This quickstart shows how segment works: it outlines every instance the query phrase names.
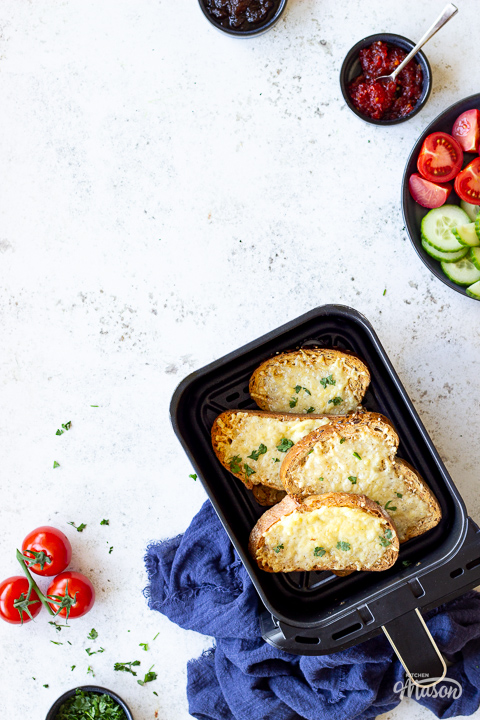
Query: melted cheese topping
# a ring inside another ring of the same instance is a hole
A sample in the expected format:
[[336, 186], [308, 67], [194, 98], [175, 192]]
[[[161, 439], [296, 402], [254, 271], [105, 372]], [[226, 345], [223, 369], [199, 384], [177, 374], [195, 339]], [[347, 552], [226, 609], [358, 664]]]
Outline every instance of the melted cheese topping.
[[[401, 543], [406, 536], [409, 530], [429, 513], [428, 503], [415, 494], [404, 480], [394, 461], [396, 449], [393, 445], [387, 446], [380, 436], [361, 433], [340, 443], [341, 431], [327, 442], [320, 442], [315, 445], [312, 453], [306, 456], [302, 465], [293, 471], [295, 485], [306, 494], [322, 494], [328, 492], [346, 492], [365, 495], [385, 508], [395, 522]], [[355, 452], [360, 456], [360, 460], [352, 454]]]
[[[280, 479], [280, 467], [286, 453], [279, 451], [277, 447], [283, 439], [291, 440], [295, 444], [302, 438], [314, 430], [329, 423], [329, 418], [312, 418], [285, 420], [244, 413], [237, 413], [237, 421], [231, 434], [231, 444], [225, 450], [227, 462], [231, 457], [237, 456], [241, 458], [240, 464], [243, 471], [243, 464], [246, 463], [256, 472], [248, 477], [255, 484], [261, 483], [281, 490], [285, 489]], [[257, 451], [261, 443], [267, 447], [267, 452], [258, 456], [257, 460], [248, 457], [253, 451]]]
[[[363, 567], [370, 567], [384, 555], [388, 548], [381, 544], [380, 538], [384, 538], [384, 533], [387, 526], [386, 521], [357, 508], [323, 506], [309, 512], [295, 511], [277, 522], [263, 534], [265, 545], [256, 554], [275, 571], [310, 570], [318, 566], [338, 570], [343, 569], [353, 564], [359, 569]], [[315, 554], [315, 548], [321, 548], [326, 551], [324, 555]]]
[[[298, 354], [287, 362], [272, 366], [267, 375], [263, 378], [262, 389], [268, 398], [268, 406], [271, 411], [278, 412], [285, 412], [306, 413], [310, 408], [314, 408], [313, 412], [319, 414], [342, 415], [356, 409], [361, 399], [358, 378], [359, 374], [356, 369], [347, 364], [346, 358], [338, 357], [333, 361], [327, 361], [324, 357], [313, 360], [309, 356]], [[335, 384], [326, 384], [325, 389], [319, 381], [331, 375]], [[289, 403], [297, 399], [296, 405], [292, 409]], [[330, 402], [339, 397], [341, 402]], [[302, 387], [299, 391], [295, 392], [297, 385]], [[304, 388], [310, 391], [309, 395]]]

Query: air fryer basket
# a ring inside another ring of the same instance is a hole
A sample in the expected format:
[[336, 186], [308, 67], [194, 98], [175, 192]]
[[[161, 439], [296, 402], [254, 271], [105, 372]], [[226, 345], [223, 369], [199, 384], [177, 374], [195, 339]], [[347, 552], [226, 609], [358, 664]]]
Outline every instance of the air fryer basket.
[[[444, 666], [423, 622], [419, 610], [426, 611], [480, 583], [480, 535], [476, 526], [467, 516], [463, 501], [448, 474], [373, 329], [366, 319], [356, 311], [345, 306], [331, 305], [318, 308], [188, 376], [176, 390], [171, 402], [171, 416], [174, 429], [198, 474], [265, 607], [262, 617], [262, 634], [268, 642], [291, 653], [316, 655], [334, 652], [363, 641], [384, 630], [402, 661], [413, 675], [421, 673], [430, 678], [444, 676]], [[342, 579], [328, 572], [273, 574], [262, 572], [247, 553], [249, 533], [263, 510], [243, 485], [219, 464], [211, 448], [210, 433], [215, 417], [226, 409], [256, 408], [248, 393], [248, 382], [253, 371], [263, 360], [280, 351], [316, 346], [352, 351], [365, 361], [373, 379], [362, 404], [369, 410], [381, 412], [391, 419], [400, 437], [399, 456], [410, 462], [427, 481], [441, 505], [443, 519], [434, 529], [402, 545], [399, 559], [392, 569], [379, 573], [356, 573]]]

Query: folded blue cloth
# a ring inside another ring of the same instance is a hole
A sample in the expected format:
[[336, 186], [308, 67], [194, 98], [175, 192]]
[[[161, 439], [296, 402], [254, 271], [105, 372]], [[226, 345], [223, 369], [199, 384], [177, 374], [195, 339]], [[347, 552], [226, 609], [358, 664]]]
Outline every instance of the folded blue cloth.
[[[184, 534], [172, 539], [149, 545], [145, 559], [149, 580], [145, 593], [151, 609], [159, 611], [181, 627], [215, 637], [215, 646], [199, 658], [188, 663], [188, 698], [190, 715], [201, 720], [294, 720], [303, 718], [310, 720], [367, 720], [393, 709], [401, 700], [399, 689], [404, 682], [404, 671], [385, 638], [380, 636], [338, 653], [314, 657], [292, 655], [274, 648], [262, 640], [258, 620], [258, 599], [255, 589], [208, 500]], [[428, 626], [440, 649], [451, 664], [447, 677], [461, 684], [462, 695], [451, 681], [438, 684], [436, 694], [418, 698], [418, 702], [427, 707], [440, 719], [473, 714], [480, 704], [480, 594], [471, 592], [428, 614]], [[451, 697], [454, 688], [458, 697]]]

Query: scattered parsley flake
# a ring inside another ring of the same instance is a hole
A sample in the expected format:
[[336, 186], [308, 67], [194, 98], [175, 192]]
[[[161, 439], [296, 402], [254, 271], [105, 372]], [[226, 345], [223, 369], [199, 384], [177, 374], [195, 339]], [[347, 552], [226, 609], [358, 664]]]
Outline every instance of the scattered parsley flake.
[[360, 460], [362, 459], [360, 455], [356, 452], [353, 452], [353, 456], [357, 459]]
[[328, 404], [333, 403], [334, 406], [336, 406], [340, 404], [343, 400], [342, 398], [337, 396], [332, 399], [331, 398], [328, 402]]
[[114, 671], [120, 671], [130, 673], [135, 676], [138, 674], [131, 668], [141, 665], [140, 661], [136, 660], [137, 661], [133, 661], [122, 663], [124, 662], [119, 662], [114, 664]]
[[149, 649], [148, 643], [139, 643], [139, 647], [142, 647], [144, 651], [148, 651]]
[[313, 553], [315, 557], [322, 557], [326, 554], [326, 550], [322, 547], [315, 547]]
[[384, 547], [388, 547], [391, 545], [391, 541], [385, 537], [381, 536], [379, 536], [379, 540], [381, 545]]
[[189, 474], [189, 478], [194, 479], [192, 480], [196, 481], [198, 476], [196, 475], [198, 474], [193, 473], [191, 474]]
[[61, 642], [59, 642], [51, 640], [50, 642], [53, 644], [58, 645], [63, 645], [63, 643]]
[[355, 476], [349, 476], [348, 478], [350, 482], [354, 485], [355, 484], [357, 484], [357, 477]]
[[91, 674], [94, 678], [95, 676], [95, 674], [92, 667], [90, 666], [88, 666], [87, 670], [87, 674]]
[[332, 385], [332, 386], [336, 384], [336, 382], [333, 378], [332, 374], [331, 374], [326, 377], [319, 380], [320, 384], [324, 387], [322, 388], [326, 389], [327, 385]]
[[274, 548], [274, 552], [277, 554], [282, 550], [284, 549], [284, 545], [283, 544], [279, 544]]
[[60, 464], [56, 461], [54, 461], [53, 464], [53, 469], [58, 468], [56, 467], [60, 467]]
[[389, 539], [393, 538], [392, 537], [392, 533], [391, 529], [387, 527], [384, 532], [385, 537], [387, 537]]
[[249, 458], [255, 460], [253, 461], [257, 461], [260, 455], [264, 454], [267, 452], [267, 448], [262, 442], [259, 446], [258, 450], [253, 450], [251, 454], [247, 456]]
[[241, 467], [240, 463], [242, 462], [242, 458], [240, 456], [236, 455], [231, 458], [230, 457], [229, 463], [230, 471], [233, 473], [240, 473], [241, 471]]
[[156, 639], [159, 635], [160, 634], [159, 631], [153, 639], [153, 640], [157, 640]]
[[398, 498], [402, 498], [403, 497], [402, 493], [399, 493], [397, 492], [395, 493]]
[[137, 683], [142, 686], [157, 679], [157, 674], [151, 670], [155, 666], [153, 666], [153, 664], [147, 673], [146, 673], [143, 681], [141, 680], [137, 680]]
[[387, 291], [386, 287], [383, 292], [383, 296], [385, 296]]
[[347, 542], [343, 541], [338, 541], [336, 546], [338, 550], [347, 551], [351, 549], [351, 545]]
[[401, 562], [404, 567], [408, 567], [412, 564], [411, 561], [405, 560]]
[[113, 546], [110, 546], [109, 550], [109, 554], [111, 554], [114, 548]]
[[294, 444], [292, 440], [286, 438], [282, 438], [277, 446], [276, 446], [278, 451], [286, 453]]
[[323, 477], [319, 477], [318, 480], [320, 481], [324, 481], [324, 478]]
[[108, 527], [109, 523], [109, 520], [107, 519], [102, 519], [100, 523], [100, 525], [107, 525]]
[[290, 408], [294, 408], [297, 405], [298, 399], [297, 397], [292, 397], [290, 400], [289, 404]]
[[306, 412], [307, 412], [307, 414], [313, 413], [315, 410], [315, 408], [313, 407], [309, 407]]
[[44, 684], [43, 687], [45, 688], [49, 688], [49, 685], [48, 684]]
[[76, 665], [72, 665], [71, 667], [71, 671], [73, 671], [76, 667]]
[[66, 523], [74, 527], [77, 531], [78, 532], [83, 532], [83, 530], [88, 526], [84, 523], [82, 523], [78, 526], [77, 527], [73, 521], [69, 521], [71, 522]]
[[280, 462], [280, 459], [278, 458], [273, 458], [273, 462], [276, 463]]
[[297, 393], [297, 394], [302, 390], [303, 390], [310, 396], [311, 396], [311, 392], [306, 388], [299, 385], [297, 385], [294, 389], [295, 393]]
[[88, 635], [87, 638], [93, 640], [97, 639], [98, 637], [98, 633], [93, 627], [92, 629]]
[[386, 504], [385, 506], [385, 510], [388, 510], [393, 512], [397, 510], [397, 507], [390, 504], [391, 503], [390, 499]]
[[248, 464], [244, 463], [245, 478], [248, 479], [252, 474], [256, 474], [256, 471], [251, 468]]
[[346, 438], [342, 437], [340, 440], [340, 444], [343, 444], [346, 440]]

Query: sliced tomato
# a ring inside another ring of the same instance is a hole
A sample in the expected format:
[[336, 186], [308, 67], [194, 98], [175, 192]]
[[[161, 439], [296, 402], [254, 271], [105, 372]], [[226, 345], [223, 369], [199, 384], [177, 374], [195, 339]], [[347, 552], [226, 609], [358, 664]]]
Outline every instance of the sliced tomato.
[[476, 152], [479, 145], [480, 137], [480, 111], [477, 109], [472, 109], [461, 114], [455, 122], [452, 131], [452, 135], [460, 144], [464, 152]]
[[463, 161], [463, 150], [459, 143], [451, 136], [446, 133], [440, 132], [435, 132], [428, 136], [423, 143], [417, 162], [418, 171], [424, 178], [433, 182], [447, 182], [455, 178], [461, 169]]
[[454, 183], [455, 191], [462, 201], [476, 205], [480, 205], [480, 156], [468, 164], [457, 176]]
[[419, 173], [413, 173], [409, 180], [409, 188], [411, 195], [416, 202], [422, 206], [431, 209], [441, 207], [446, 201], [452, 190], [452, 185], [448, 183], [444, 184], [434, 183], [425, 179]]

